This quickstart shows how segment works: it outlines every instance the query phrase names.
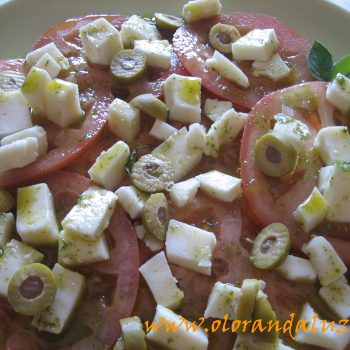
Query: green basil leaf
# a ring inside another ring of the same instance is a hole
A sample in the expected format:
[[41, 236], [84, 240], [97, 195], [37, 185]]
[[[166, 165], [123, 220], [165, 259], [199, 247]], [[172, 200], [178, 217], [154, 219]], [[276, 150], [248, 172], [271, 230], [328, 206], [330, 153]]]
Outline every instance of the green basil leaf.
[[126, 172], [127, 172], [130, 176], [134, 165], [138, 159], [138, 155], [139, 145], [136, 145], [135, 147], [129, 156], [128, 162], [126, 164], [124, 168]]
[[334, 79], [337, 74], [340, 73], [341, 73], [346, 76], [350, 74], [350, 55], [347, 55], [341, 59], [336, 63], [333, 65], [332, 74], [332, 79]]
[[333, 64], [333, 59], [331, 54], [327, 48], [324, 45], [317, 41], [315, 41], [309, 53], [308, 60], [308, 66], [310, 70], [314, 77], [318, 80], [325, 81], [329, 81], [331, 80]]

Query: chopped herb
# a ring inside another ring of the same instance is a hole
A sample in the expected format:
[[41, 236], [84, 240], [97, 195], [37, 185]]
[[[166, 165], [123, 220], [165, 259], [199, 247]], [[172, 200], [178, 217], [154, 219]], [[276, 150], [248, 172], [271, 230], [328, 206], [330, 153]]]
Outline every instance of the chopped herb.
[[137, 144], [133, 150], [130, 155], [127, 163], [126, 164], [124, 168], [128, 175], [131, 175], [132, 170], [134, 165], [138, 159], [139, 144], [138, 146]]

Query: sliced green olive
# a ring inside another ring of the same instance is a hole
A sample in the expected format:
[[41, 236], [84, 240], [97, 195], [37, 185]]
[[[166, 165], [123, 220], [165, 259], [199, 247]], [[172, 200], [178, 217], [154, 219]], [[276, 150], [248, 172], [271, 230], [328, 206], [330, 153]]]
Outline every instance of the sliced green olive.
[[145, 333], [143, 329], [141, 321], [139, 317], [133, 316], [135, 317], [130, 317], [120, 320], [123, 338], [125, 344], [126, 350], [147, 350], [145, 339]]
[[174, 31], [181, 27], [185, 24], [183, 19], [175, 16], [162, 13], [155, 13], [154, 16], [155, 17], [156, 25], [159, 29], [170, 30]]
[[269, 270], [274, 268], [280, 264], [287, 256], [289, 252], [291, 243], [290, 236], [288, 228], [284, 225], [280, 223], [273, 223], [264, 228], [257, 236], [254, 241], [252, 250], [251, 255], [251, 260], [256, 267], [261, 269], [265, 269]]
[[227, 25], [228, 24], [216, 23], [211, 29], [209, 35], [209, 43], [214, 49], [226, 54], [231, 52], [232, 48], [231, 47], [233, 42], [234, 42], [240, 38], [240, 34], [238, 30], [235, 26]]
[[55, 296], [57, 287], [53, 273], [47, 266], [39, 263], [33, 263], [23, 267], [16, 272], [11, 279], [8, 288], [8, 300], [15, 310], [17, 312], [24, 315], [35, 315], [42, 311], [50, 305]]
[[169, 221], [169, 208], [167, 199], [163, 193], [157, 193], [151, 195], [145, 203], [142, 213], [142, 218], [143, 224], [148, 232], [160, 240], [164, 240], [168, 225]]
[[155, 95], [151, 94], [143, 94], [137, 96], [130, 101], [130, 105], [136, 108], [137, 108], [148, 115], [156, 119], [161, 119], [159, 120], [165, 121], [167, 120], [168, 112], [167, 108], [165, 103], [158, 99]]
[[160, 156], [156, 157], [150, 154], [148, 154], [141, 157], [134, 165], [132, 169], [131, 175], [131, 179], [133, 183], [139, 190], [150, 193], [160, 192], [163, 191], [173, 184], [175, 174], [173, 165], [167, 158]]
[[9, 211], [14, 207], [15, 203], [15, 201], [13, 197], [7, 190], [3, 189], [4, 190], [0, 190], [0, 213], [4, 213]]
[[115, 82], [124, 85], [132, 83], [142, 78], [146, 73], [146, 57], [143, 53], [133, 50], [122, 50], [115, 54], [111, 62], [111, 72]]
[[298, 158], [298, 153], [294, 145], [285, 142], [275, 135], [271, 133], [267, 133], [260, 138], [257, 142], [254, 148], [254, 155], [255, 161], [260, 169], [265, 175], [273, 177], [280, 177], [289, 174], [293, 172], [297, 164]]
[[19, 72], [7, 70], [0, 73], [0, 91], [5, 92], [17, 91], [20, 90], [25, 80], [25, 76]]

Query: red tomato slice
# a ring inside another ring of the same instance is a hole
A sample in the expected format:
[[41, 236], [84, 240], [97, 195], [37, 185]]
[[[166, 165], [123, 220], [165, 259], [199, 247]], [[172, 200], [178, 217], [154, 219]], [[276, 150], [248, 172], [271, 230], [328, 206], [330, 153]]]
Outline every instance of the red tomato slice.
[[[314, 80], [307, 67], [307, 61], [306, 57], [311, 45], [310, 40], [303, 37], [285, 24], [272, 17], [260, 14], [238, 12], [235, 13], [201, 21], [182, 27], [175, 33], [173, 41], [175, 50], [179, 57], [181, 62], [191, 75], [202, 78], [202, 83], [204, 87], [216, 95], [220, 98], [231, 101], [237, 106], [246, 109], [250, 109], [263, 97], [272, 92], [287, 86], [297, 84], [302, 82]], [[239, 88], [234, 84], [223, 78], [217, 73], [208, 70], [205, 63], [207, 59], [212, 57], [214, 50], [209, 46], [208, 42], [209, 32], [211, 27], [218, 22], [236, 26], [241, 33], [245, 33], [255, 28], [274, 28], [276, 32], [279, 42], [279, 52], [283, 59], [287, 61], [293, 68], [293, 78], [289, 81], [278, 82], [276, 83], [267, 78], [257, 78], [252, 75], [251, 70], [251, 63], [246, 62], [239, 64], [250, 80], [250, 88], [246, 89]]]
[[15, 330], [11, 333], [7, 339], [6, 344], [6, 350], [39, 350], [40, 348], [30, 331], [23, 329], [20, 328]]

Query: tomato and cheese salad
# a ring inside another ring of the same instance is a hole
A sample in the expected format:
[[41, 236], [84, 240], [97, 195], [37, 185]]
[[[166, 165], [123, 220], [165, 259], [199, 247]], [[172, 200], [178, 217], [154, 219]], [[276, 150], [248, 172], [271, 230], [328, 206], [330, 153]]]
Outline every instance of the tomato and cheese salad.
[[[193, 0], [183, 6], [182, 18], [157, 12], [151, 20], [140, 16], [98, 15], [69, 20], [46, 31], [24, 59], [0, 60], [0, 348], [8, 350], [35, 349], [195, 350], [258, 349], [350, 349], [350, 287], [346, 270], [350, 263], [350, 139], [347, 122], [350, 112], [350, 59], [348, 55], [336, 63], [323, 45], [305, 38], [280, 21], [267, 15], [240, 12], [222, 15], [219, 0]], [[300, 323], [288, 331], [281, 327], [288, 320]], [[191, 322], [199, 328], [195, 331], [187, 328]], [[252, 331], [260, 321], [259, 331]], [[273, 322], [277, 327], [265, 328]]]

